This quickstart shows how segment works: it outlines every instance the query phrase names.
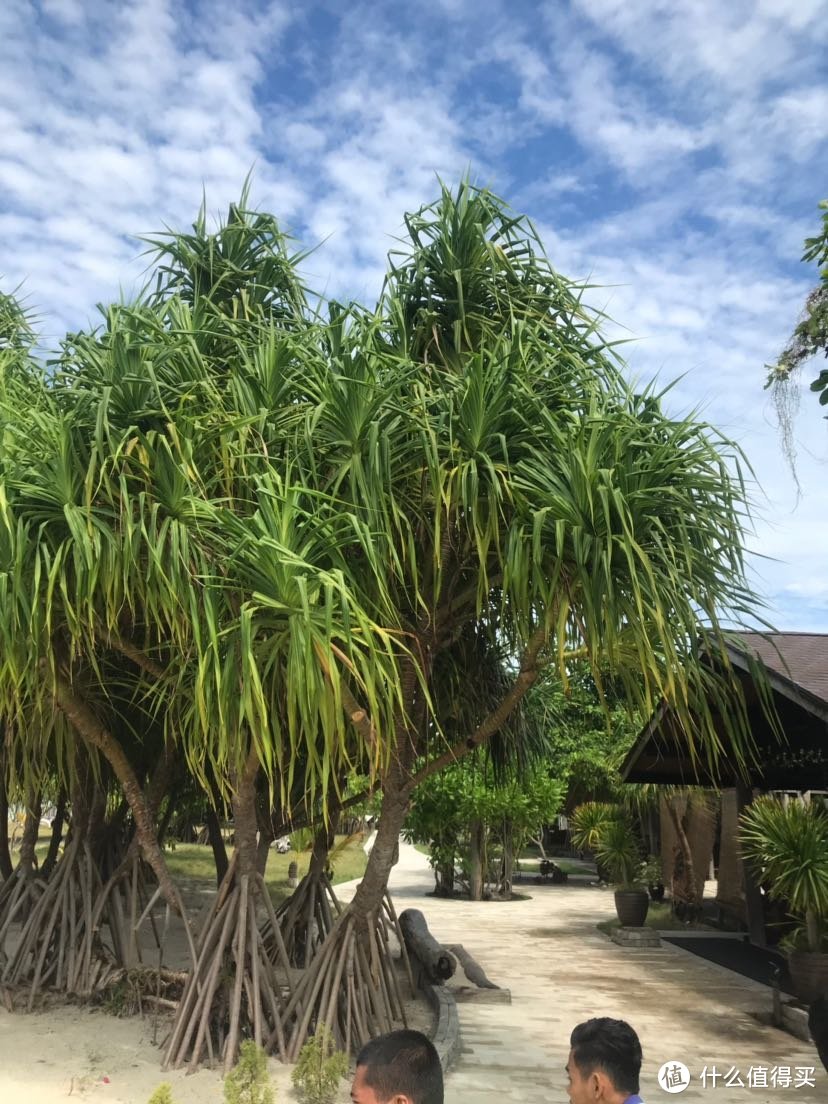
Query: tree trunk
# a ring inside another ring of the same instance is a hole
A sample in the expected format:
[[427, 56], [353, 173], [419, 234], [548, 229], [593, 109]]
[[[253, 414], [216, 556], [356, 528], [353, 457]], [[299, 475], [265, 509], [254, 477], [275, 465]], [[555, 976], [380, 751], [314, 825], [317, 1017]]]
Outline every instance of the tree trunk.
[[109, 866], [106, 862], [108, 845], [111, 841], [106, 815], [107, 796], [106, 791], [99, 783], [95, 783], [92, 793], [88, 814], [88, 824], [86, 833], [87, 841], [94, 857], [102, 865]]
[[820, 930], [819, 919], [816, 911], [812, 909], [807, 909], [805, 915], [807, 940], [809, 952], [818, 952], [820, 949]]
[[536, 836], [531, 836], [529, 840], [537, 846], [541, 860], [546, 861], [547, 859], [547, 855], [545, 850], [544, 841], [545, 830], [542, 825]]
[[660, 853], [660, 842], [658, 826], [658, 817], [657, 810], [652, 807], [647, 808], [646, 820], [648, 841], [649, 855], [657, 857]]
[[259, 768], [259, 763], [255, 751], [251, 751], [243, 769], [237, 776], [235, 790], [232, 796], [232, 806], [234, 819], [235, 850], [237, 858], [236, 876], [253, 875], [257, 872], [257, 826], [256, 803], [256, 778]]
[[260, 827], [258, 831], [257, 854], [256, 863], [258, 873], [263, 877], [265, 876], [270, 850], [270, 845], [272, 841], [272, 837], [265, 828]]
[[152, 813], [133, 769], [119, 742], [101, 723], [87, 704], [77, 697], [63, 677], [57, 676], [55, 683], [55, 698], [58, 706], [85, 742], [102, 753], [110, 765], [130, 806], [136, 826], [136, 834], [144, 856], [155, 874], [163, 896], [174, 911], [184, 917], [183, 904], [170, 875], [158, 841]]
[[700, 910], [694, 861], [692, 851], [683, 821], [683, 816], [679, 812], [676, 804], [679, 798], [673, 797], [667, 800], [666, 804], [674, 829], [681, 858], [681, 872], [674, 872], [672, 883], [673, 908], [680, 914], [685, 912], [687, 919], [696, 919]]
[[376, 837], [369, 857], [364, 876], [357, 889], [351, 907], [356, 914], [363, 919], [378, 913], [386, 891], [391, 870], [399, 854], [399, 838], [409, 807], [410, 801], [406, 787], [408, 769], [413, 758], [408, 744], [404, 753], [399, 753], [389, 769], [383, 789], [383, 806]]
[[484, 827], [481, 819], [474, 819], [470, 825], [469, 880], [469, 896], [472, 901], [482, 901], [484, 879], [483, 874]]
[[409, 955], [416, 959], [426, 980], [432, 984], [441, 984], [455, 973], [456, 961], [453, 955], [435, 939], [429, 929], [423, 913], [417, 909], [410, 908], [403, 911], [399, 917], [400, 925]]
[[503, 824], [503, 852], [499, 885], [499, 895], [505, 900], [511, 900], [514, 869], [514, 841], [513, 824], [508, 818]]
[[40, 873], [43, 878], [48, 879], [56, 864], [64, 826], [67, 797], [65, 788], [61, 787], [59, 792], [48, 851], [41, 868]]
[[[252, 1038], [258, 1046], [277, 1047], [282, 1058], [286, 1058], [284, 990], [291, 991], [291, 973], [278, 922], [263, 879], [257, 870], [256, 776], [260, 765], [252, 747], [244, 767], [236, 778], [232, 802], [235, 825], [235, 851], [227, 875], [221, 885], [198, 939], [197, 961], [185, 985], [167, 1045], [163, 1068], [182, 1066], [187, 1061], [190, 1072], [197, 1069], [205, 1052], [212, 1063], [218, 1057], [226, 1074], [236, 1062], [242, 1038]], [[270, 956], [257, 914], [260, 905], [266, 912], [275, 950]]]
[[28, 795], [25, 822], [19, 852], [19, 865], [24, 872], [33, 872], [38, 864], [35, 851], [38, 839], [42, 805], [40, 792], [36, 794], [31, 790]]
[[5, 880], [11, 877], [14, 869], [9, 848], [8, 819], [9, 815], [8, 795], [4, 760], [0, 758], [0, 879]]
[[435, 866], [435, 894], [439, 896], [452, 897], [454, 892], [455, 876], [455, 856], [453, 852], [450, 861], [439, 863]]
[[[129, 918], [115, 902], [103, 896], [98, 864], [88, 840], [91, 785], [79, 769], [72, 794], [72, 834], [49, 877], [22, 879], [0, 913], [0, 942], [7, 936], [12, 921], [21, 923], [16, 944], [2, 971], [2, 983], [12, 988], [29, 987], [28, 1010], [32, 1010], [39, 995], [47, 988], [88, 997], [94, 988], [100, 993], [126, 963], [121, 953], [129, 940]], [[107, 926], [111, 933], [112, 953], [103, 946], [103, 931]], [[52, 842], [60, 836], [55, 830]]]
[[220, 821], [216, 809], [211, 805], [207, 808], [205, 819], [209, 840], [213, 853], [216, 871], [217, 884], [219, 887], [227, 874], [229, 863], [226, 848], [222, 834]]

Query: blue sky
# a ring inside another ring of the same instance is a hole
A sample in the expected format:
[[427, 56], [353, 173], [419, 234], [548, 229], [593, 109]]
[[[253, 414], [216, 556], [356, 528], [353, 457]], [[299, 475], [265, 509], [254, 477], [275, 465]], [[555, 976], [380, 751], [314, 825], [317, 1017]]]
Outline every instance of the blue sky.
[[817, 202], [828, 194], [828, 5], [825, 0], [565, 0], [543, 3], [455, 0], [409, 3], [276, 3], [146, 0], [3, 0], [0, 4], [0, 271], [6, 291], [21, 283], [50, 341], [93, 318], [95, 304], [133, 286], [142, 268], [135, 234], [191, 222], [204, 186], [211, 209], [226, 207], [253, 166], [255, 203], [274, 212], [306, 244], [325, 242], [306, 264], [308, 280], [318, 289], [373, 300], [403, 214], [434, 197], [436, 173], [452, 182], [467, 169], [533, 218], [559, 271], [602, 285], [591, 297], [632, 341], [625, 350], [632, 374], [680, 381], [672, 400], [677, 410], [695, 407], [743, 446], [757, 475], [756, 578], [779, 628], [828, 630], [828, 431], [814, 400], [805, 396], [797, 424], [801, 498], [783, 460], [761, 367], [781, 349], [814, 275], [798, 263], [804, 236], [817, 230]]

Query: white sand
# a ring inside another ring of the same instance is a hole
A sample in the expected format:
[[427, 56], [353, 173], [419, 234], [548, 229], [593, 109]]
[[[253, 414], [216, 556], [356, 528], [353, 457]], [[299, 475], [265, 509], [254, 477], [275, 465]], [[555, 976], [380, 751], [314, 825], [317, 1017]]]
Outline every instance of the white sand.
[[[158, 1084], [170, 1082], [176, 1104], [210, 1104], [223, 1101], [222, 1081], [218, 1073], [205, 1069], [189, 1077], [184, 1070], [162, 1073], [160, 1051], [152, 1045], [152, 1020], [135, 1018], [118, 1019], [105, 1013], [65, 1007], [30, 1015], [20, 1013], [10, 1014], [0, 1008], [0, 1101], [4, 1104], [65, 1104], [67, 1099], [116, 1104], [145, 1104]], [[290, 1071], [274, 1060], [269, 1063], [277, 1101], [295, 1100], [290, 1084]]]
[[[0, 1005], [0, 1104], [63, 1104], [77, 1100], [115, 1104], [146, 1104], [153, 1091], [165, 1081], [171, 1084], [175, 1104], [211, 1104], [224, 1101], [221, 1075], [206, 1068], [189, 1077], [184, 1070], [161, 1073], [161, 1051], [152, 1044], [153, 1017], [117, 1018], [105, 1012], [65, 1006], [29, 1015], [22, 1012], [9, 1013]], [[290, 1081], [291, 1068], [271, 1058], [269, 1067], [277, 1104], [296, 1104], [297, 1100]], [[408, 845], [400, 844], [403, 860], [395, 871], [398, 876], [409, 873], [409, 866], [430, 883], [430, 873], [425, 858]], [[413, 1026], [428, 1030], [430, 1013], [426, 1008], [409, 1009]], [[358, 884], [356, 880], [336, 887], [341, 900], [349, 900]], [[348, 1085], [341, 1083], [340, 1101], [348, 1101]], [[175, 938], [173, 933], [168, 964], [175, 958]], [[167, 1029], [162, 1020], [157, 1036], [162, 1040]], [[187, 960], [181, 944], [182, 964]]]

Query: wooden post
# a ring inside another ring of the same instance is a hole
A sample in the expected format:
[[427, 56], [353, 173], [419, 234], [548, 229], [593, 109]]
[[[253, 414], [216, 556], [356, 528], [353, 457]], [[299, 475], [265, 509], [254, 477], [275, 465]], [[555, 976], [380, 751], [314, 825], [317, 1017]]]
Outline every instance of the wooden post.
[[[750, 866], [741, 859], [744, 881], [746, 916], [750, 942], [757, 946], [763, 947], [767, 945], [762, 894], [754, 873]], [[752, 788], [738, 777], [735, 784], [738, 816], [745, 810], [752, 801]]]

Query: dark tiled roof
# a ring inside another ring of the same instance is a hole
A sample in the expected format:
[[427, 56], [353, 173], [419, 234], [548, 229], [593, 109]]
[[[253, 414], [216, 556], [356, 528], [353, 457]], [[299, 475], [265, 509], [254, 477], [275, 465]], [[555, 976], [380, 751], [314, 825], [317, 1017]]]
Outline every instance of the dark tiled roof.
[[736, 648], [741, 643], [763, 662], [766, 668], [818, 698], [828, 704], [828, 634], [790, 632], [768, 633], [741, 632], [732, 634]]

